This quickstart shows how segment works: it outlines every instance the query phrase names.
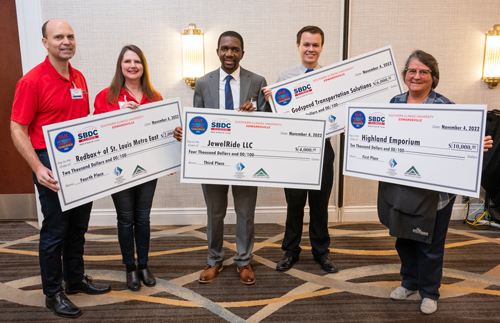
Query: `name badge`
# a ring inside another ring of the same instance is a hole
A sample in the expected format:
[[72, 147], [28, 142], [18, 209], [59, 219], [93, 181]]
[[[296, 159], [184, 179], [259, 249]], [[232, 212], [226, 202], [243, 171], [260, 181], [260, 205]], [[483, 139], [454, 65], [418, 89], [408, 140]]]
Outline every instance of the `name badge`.
[[73, 100], [74, 99], [82, 99], [83, 97], [82, 89], [73, 88], [75, 89], [70, 89], [71, 95]]
[[122, 109], [122, 106], [127, 102], [118, 102], [119, 104], [119, 108]]

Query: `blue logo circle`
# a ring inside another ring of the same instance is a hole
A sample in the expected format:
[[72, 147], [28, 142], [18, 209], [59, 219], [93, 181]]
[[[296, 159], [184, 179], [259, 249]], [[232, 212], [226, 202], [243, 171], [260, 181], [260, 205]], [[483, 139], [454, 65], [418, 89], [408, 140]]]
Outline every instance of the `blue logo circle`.
[[197, 117], [192, 118], [190, 122], [189, 123], [189, 128], [193, 134], [199, 135], [205, 133], [208, 127], [208, 123], [207, 122], [204, 118], [200, 116], [195, 116]]
[[351, 118], [351, 123], [354, 128], [359, 129], [363, 127], [366, 121], [365, 115], [361, 111], [358, 111], [354, 112]]
[[71, 151], [74, 147], [75, 143], [75, 141], [74, 137], [70, 132], [64, 131], [57, 135], [55, 140], [54, 143], [57, 150], [64, 153]]
[[280, 105], [284, 106], [290, 103], [292, 96], [291, 92], [287, 89], [285, 88], [283, 88], [278, 90], [275, 96], [276, 102]]

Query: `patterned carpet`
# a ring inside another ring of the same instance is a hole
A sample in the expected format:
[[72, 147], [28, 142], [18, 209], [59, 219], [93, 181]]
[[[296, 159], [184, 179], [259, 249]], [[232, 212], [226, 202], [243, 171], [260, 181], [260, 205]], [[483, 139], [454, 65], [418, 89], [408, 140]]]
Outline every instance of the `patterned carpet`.
[[[340, 268], [340, 273], [326, 274], [313, 260], [310, 250], [307, 227], [304, 227], [301, 258], [292, 270], [284, 273], [275, 271], [276, 262], [284, 255], [280, 248], [284, 230], [283, 224], [256, 224], [256, 241], [252, 266], [256, 275], [256, 284], [248, 286], [242, 284], [231, 258], [235, 252], [235, 225], [227, 225], [225, 232], [226, 261], [223, 270], [213, 283], [200, 285], [197, 280], [206, 262], [207, 251], [204, 225], [176, 226], [153, 226], [149, 265], [158, 282], [154, 288], [143, 287], [136, 293], [125, 288], [125, 274], [118, 245], [116, 227], [91, 227], [88, 232], [85, 253], [87, 273], [96, 280], [111, 283], [112, 293], [97, 296], [71, 295], [70, 299], [85, 311], [78, 322], [350, 322], [500, 322], [500, 229], [476, 230], [458, 221], [452, 221], [447, 239], [445, 258], [445, 267], [437, 313], [427, 317], [419, 311], [420, 297], [414, 294], [407, 301], [393, 301], [389, 299], [390, 291], [400, 284], [399, 259], [394, 248], [395, 239], [389, 236], [385, 227], [377, 223], [334, 223], [330, 225], [332, 257]], [[31, 222], [0, 222], [0, 322], [55, 322], [67, 320], [55, 316], [44, 307], [44, 297], [41, 291], [38, 260], [38, 226]]]

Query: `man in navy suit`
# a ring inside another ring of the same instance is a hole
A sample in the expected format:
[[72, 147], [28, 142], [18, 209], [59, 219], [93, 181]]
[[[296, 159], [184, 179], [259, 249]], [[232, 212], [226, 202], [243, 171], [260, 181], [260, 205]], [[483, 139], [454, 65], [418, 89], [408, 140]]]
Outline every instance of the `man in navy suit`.
[[[255, 110], [262, 111], [270, 111], [270, 108], [261, 89], [267, 85], [266, 81], [263, 77], [242, 68], [239, 64], [244, 55], [244, 43], [241, 35], [233, 31], [226, 31], [220, 35], [216, 52], [221, 62], [221, 67], [209, 73], [197, 80], [193, 99], [194, 107], [251, 112]], [[255, 276], [251, 268], [250, 263], [253, 257], [252, 252], [254, 241], [254, 217], [257, 194], [257, 187], [231, 185], [237, 219], [236, 232], [236, 240], [237, 252], [233, 258], [239, 272], [241, 282], [245, 284], [254, 284]], [[224, 258], [223, 242], [224, 222], [227, 206], [227, 197], [229, 185], [202, 184], [204, 196], [207, 207], [207, 236], [209, 253], [206, 266], [199, 279], [199, 283], [208, 283], [214, 280], [217, 274], [221, 271]], [[177, 127], [174, 133], [175, 138], [182, 141], [182, 127]], [[256, 108], [249, 100], [253, 98], [256, 103]]]

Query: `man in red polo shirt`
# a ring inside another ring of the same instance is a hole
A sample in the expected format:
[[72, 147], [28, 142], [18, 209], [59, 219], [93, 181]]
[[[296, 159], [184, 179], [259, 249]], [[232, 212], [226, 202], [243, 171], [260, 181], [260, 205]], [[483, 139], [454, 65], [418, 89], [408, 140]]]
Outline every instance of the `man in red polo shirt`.
[[28, 72], [17, 84], [11, 118], [11, 134], [15, 146], [33, 170], [33, 179], [37, 188], [44, 218], [40, 232], [39, 255], [43, 291], [46, 296], [46, 306], [59, 316], [66, 317], [77, 317], [82, 314], [81, 310], [68, 299], [63, 291], [62, 280], [64, 278], [67, 294], [83, 292], [89, 294], [102, 294], [110, 291], [110, 285], [94, 283], [89, 276], [84, 275], [84, 264], [83, 260], [85, 236], [88, 226], [92, 202], [64, 212], [61, 211], [57, 192], [59, 188], [52, 172], [42, 130], [42, 126], [83, 117], [89, 115], [89, 104], [87, 86], [84, 76], [77, 70], [72, 68], [68, 61], [75, 55], [76, 44], [73, 30], [69, 24], [62, 20], [49, 20], [42, 27], [42, 43], [49, 53], [45, 61]]

